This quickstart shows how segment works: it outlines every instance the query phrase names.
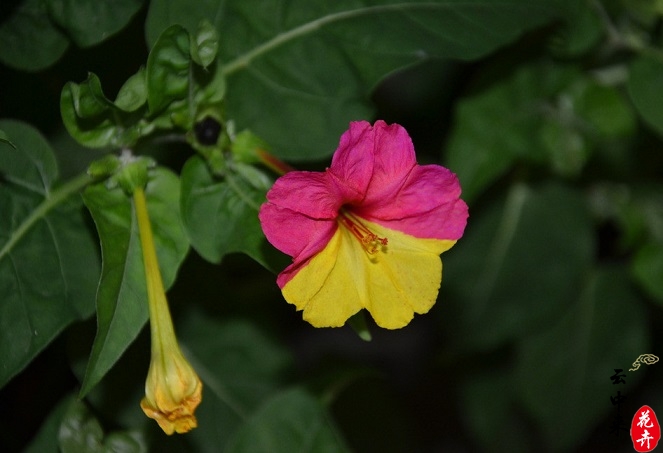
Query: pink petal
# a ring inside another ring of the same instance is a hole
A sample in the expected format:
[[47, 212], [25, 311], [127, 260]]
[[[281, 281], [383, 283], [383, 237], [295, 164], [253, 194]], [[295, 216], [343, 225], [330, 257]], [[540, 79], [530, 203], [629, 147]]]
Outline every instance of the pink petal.
[[294, 171], [286, 174], [278, 179], [266, 195], [269, 202], [282, 208], [286, 208], [314, 219], [332, 219], [336, 217], [339, 209], [344, 202], [334, 183], [326, 173], [316, 172]]
[[353, 208], [353, 212], [359, 215], [389, 228], [401, 231], [416, 237], [455, 240], [462, 236], [467, 221], [468, 213], [467, 205], [459, 198], [461, 191], [460, 185], [455, 174], [443, 167], [437, 165], [415, 166], [401, 187], [389, 195], [358, 207]]
[[374, 128], [374, 161], [373, 174], [367, 189], [362, 205], [372, 204], [381, 200], [393, 197], [405, 182], [408, 175], [416, 165], [416, 158], [413, 144], [406, 130], [398, 124], [387, 125], [384, 121], [376, 121]]
[[292, 256], [295, 264], [305, 260], [322, 249], [331, 238], [337, 227], [336, 220], [317, 220], [287, 208], [280, 207], [270, 202], [262, 204], [259, 214], [261, 225], [267, 239], [274, 247], [286, 254]]
[[346, 203], [358, 203], [364, 198], [366, 190], [373, 172], [374, 150], [375, 139], [372, 126], [367, 121], [351, 122], [349, 129], [342, 135], [339, 145], [333, 156], [331, 165], [327, 172], [336, 183]]

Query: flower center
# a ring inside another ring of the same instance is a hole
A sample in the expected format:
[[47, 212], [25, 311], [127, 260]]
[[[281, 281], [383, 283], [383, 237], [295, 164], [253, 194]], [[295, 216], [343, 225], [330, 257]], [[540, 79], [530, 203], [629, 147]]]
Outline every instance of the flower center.
[[374, 233], [368, 228], [355, 216], [343, 208], [339, 213], [340, 222], [357, 238], [364, 249], [369, 254], [374, 254], [376, 253], [388, 244], [388, 239], [380, 237]]

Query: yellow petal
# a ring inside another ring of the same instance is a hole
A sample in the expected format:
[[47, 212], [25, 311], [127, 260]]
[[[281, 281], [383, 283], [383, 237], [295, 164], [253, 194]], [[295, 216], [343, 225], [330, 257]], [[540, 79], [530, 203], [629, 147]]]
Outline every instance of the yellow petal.
[[400, 328], [408, 324], [415, 313], [425, 313], [434, 305], [441, 282], [442, 264], [439, 255], [453, 246], [456, 242], [451, 240], [421, 239], [362, 220], [363, 225], [378, 236], [388, 238], [388, 245], [374, 254], [368, 253], [353, 234], [345, 226], [340, 226], [326, 247], [319, 253], [283, 287], [283, 294], [286, 300], [302, 310], [304, 319], [316, 327], [333, 327], [342, 326], [348, 318], [364, 307], [369, 311], [379, 326], [390, 329]]
[[[363, 307], [358, 289], [352, 282], [353, 277], [351, 266], [343, 266], [342, 260], [348, 261], [340, 255], [348, 248], [342, 246], [348, 241], [342, 227], [338, 229], [325, 248], [320, 252], [282, 288], [284, 298], [290, 303], [294, 304], [298, 310], [304, 310], [303, 318], [316, 327], [341, 327], [348, 318], [359, 311]], [[359, 247], [361, 253], [366, 253]]]

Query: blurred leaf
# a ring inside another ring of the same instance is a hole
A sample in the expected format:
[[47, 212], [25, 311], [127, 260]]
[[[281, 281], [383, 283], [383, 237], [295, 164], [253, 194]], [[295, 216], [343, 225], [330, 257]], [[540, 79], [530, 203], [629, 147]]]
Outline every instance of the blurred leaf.
[[[642, 353], [649, 351], [649, 334], [645, 311], [641, 301], [630, 285], [627, 272], [621, 267], [596, 270], [588, 276], [582, 289], [574, 298], [565, 315], [549, 327], [523, 339], [520, 343], [513, 387], [518, 389], [519, 399], [542, 429], [546, 446], [551, 451], [568, 451], [585, 439], [599, 421], [614, 408], [608, 399], [616, 393], [610, 378], [616, 368], [628, 369], [628, 365]], [[641, 375], [629, 373], [625, 380], [632, 386], [640, 379]]]
[[[303, 0], [283, 0], [266, 9], [259, 0], [209, 1], [199, 4], [194, 11], [186, 0], [158, 0], [150, 3], [146, 28], [148, 43], [154, 43], [161, 30], [172, 24], [183, 24], [193, 35], [202, 19], [212, 19], [221, 37], [219, 53], [231, 88], [228, 92], [228, 118], [236, 120], [239, 129], [248, 128], [271, 144], [280, 157], [288, 159], [314, 159], [331, 154], [349, 121], [369, 117], [373, 112], [368, 95], [380, 80], [395, 70], [432, 58], [476, 59], [496, 48], [514, 40], [525, 31], [551, 20], [557, 14], [557, 2], [517, 3], [510, 1], [442, 1], [422, 3], [404, 3], [393, 0], [378, 2], [334, 2], [322, 4]], [[297, 134], [293, 141], [293, 129], [306, 127], [306, 134]]]
[[574, 108], [580, 118], [584, 119], [587, 123], [586, 127], [592, 127], [591, 132], [605, 139], [612, 139], [633, 134], [636, 128], [636, 115], [621, 92], [612, 87], [601, 85], [597, 83], [587, 83], [574, 86], [575, 90], [573, 94], [574, 100]]
[[447, 321], [455, 323], [450, 329], [463, 333], [454, 336], [461, 348], [492, 350], [511, 340], [536, 331], [561, 316], [572, 302], [593, 259], [594, 245], [593, 227], [580, 193], [555, 183], [533, 188], [518, 184], [511, 188], [504, 202], [495, 203], [473, 216], [463, 238], [445, 258], [445, 282], [442, 287], [455, 294], [453, 300], [463, 301], [452, 309], [457, 310]]
[[637, 21], [642, 23], [649, 27], [655, 27], [657, 22], [663, 14], [663, 2], [660, 0], [622, 0], [620, 3], [628, 14], [635, 17]]
[[519, 157], [540, 163], [546, 160], [546, 146], [541, 143], [540, 130], [546, 119], [546, 115], [552, 115], [556, 96], [579, 75], [572, 69], [546, 63], [520, 66], [509, 78], [478, 94], [461, 101], [457, 104], [453, 129], [446, 148], [447, 165], [457, 173], [463, 188], [463, 198], [471, 203], [483, 190], [509, 169]]
[[142, 6], [144, 0], [45, 0], [49, 12], [54, 22], [60, 27], [67, 32], [68, 36], [80, 47], [88, 47], [102, 42], [125, 27]]
[[476, 443], [486, 451], [500, 451], [512, 453], [529, 452], [534, 449], [534, 433], [528, 432], [527, 423], [522, 413], [514, 402], [516, 395], [516, 389], [512, 382], [512, 369], [501, 369], [498, 365], [489, 367], [485, 372], [475, 372], [463, 380], [462, 389], [460, 394], [462, 423]]
[[[138, 230], [130, 198], [119, 187], [111, 190], [102, 183], [87, 187], [83, 195], [84, 200], [94, 219], [101, 242], [102, 252], [102, 274], [97, 295], [97, 307], [98, 329], [81, 391], [84, 396], [107, 372], [136, 337], [148, 318], [146, 286]], [[158, 167], [149, 181], [145, 191], [160, 267], [165, 287], [170, 287], [174, 281], [177, 270], [188, 251], [188, 242], [182, 228], [179, 213], [179, 180], [173, 173]]]
[[463, 197], [470, 202], [510, 169], [516, 162], [525, 161], [536, 165], [548, 164], [555, 173], [567, 177], [578, 176], [592, 151], [607, 141], [632, 133], [635, 127], [634, 114], [616, 88], [603, 86], [573, 66], [558, 64], [545, 60], [521, 66], [507, 78], [457, 103], [453, 129], [446, 148], [447, 165], [457, 173], [463, 187]]
[[[150, 359], [150, 336], [149, 329], [145, 329], [127, 349], [99, 383], [88, 392], [84, 399], [94, 414], [101, 420], [112, 421], [115, 426], [129, 427], [142, 430], [153, 425], [154, 421], [146, 417], [139, 404], [141, 400], [145, 395], [145, 385]], [[81, 383], [84, 379], [90, 352], [90, 346], [93, 342], [97, 330], [96, 319], [90, 322], [77, 324], [67, 331], [66, 340], [66, 349], [69, 365], [74, 376]]]
[[115, 104], [120, 109], [127, 112], [132, 112], [139, 109], [141, 107], [147, 102], [147, 87], [146, 83], [145, 70], [141, 67], [138, 72], [131, 76], [123, 85], [118, 92]]
[[638, 282], [657, 302], [663, 306], [663, 245], [658, 243], [651, 242], [640, 248], [634, 258], [632, 265], [632, 272]]
[[75, 400], [72, 400], [69, 405], [62, 420], [58, 434], [58, 441], [60, 449], [63, 453], [94, 452], [100, 452], [102, 449], [103, 430], [97, 419], [92, 416], [83, 402]]
[[140, 109], [145, 101], [145, 96], [142, 92], [142, 88], [140, 78], [144, 77], [144, 72], [141, 68], [137, 74], [131, 77], [119, 92], [117, 104], [110, 101], [103, 93], [99, 79], [95, 74], [90, 73], [87, 80], [80, 84], [70, 82], [65, 85], [61, 93], [60, 106], [63, 122], [70, 134], [80, 143], [89, 147], [110, 147], [119, 148], [132, 146], [139, 137], [147, 134], [152, 131], [153, 126], [141, 117], [146, 114], [146, 108]]
[[591, 0], [577, 0], [565, 2], [564, 23], [558, 35], [554, 37], [551, 45], [551, 49], [555, 55], [562, 57], [579, 57], [588, 52], [598, 45], [604, 34], [604, 27]]
[[4, 131], [0, 130], [0, 141], [9, 145], [13, 148], [16, 149], [16, 146], [10, 141], [8, 136], [7, 135]]
[[633, 61], [630, 66], [630, 73], [627, 86], [629, 94], [635, 106], [645, 122], [657, 132], [663, 135], [663, 105], [658, 101], [660, 93], [663, 91], [663, 62], [658, 55], [654, 55], [642, 54]]
[[636, 184], [611, 183], [607, 182], [593, 185], [589, 194], [590, 206], [595, 216], [604, 222], [613, 222], [619, 230], [617, 241], [618, 252], [623, 255], [638, 249], [644, 244], [652, 242], [663, 243], [663, 200], [660, 195], [663, 190], [663, 184], [656, 182], [647, 181]]
[[588, 158], [590, 151], [590, 145], [583, 135], [578, 131], [559, 121], [545, 121], [540, 126], [540, 140], [543, 147], [549, 154], [550, 165], [557, 174], [565, 176], [577, 176]]
[[23, 453], [60, 453], [57, 443], [59, 429], [65, 414], [77, 397], [73, 394], [66, 397], [55, 406], [41, 425], [38, 431], [28, 445], [23, 451]]
[[148, 57], [147, 70], [148, 105], [151, 112], [155, 113], [164, 109], [173, 101], [183, 99], [187, 97], [189, 85], [189, 75], [191, 68], [191, 62], [189, 38], [189, 33], [182, 27], [177, 24], [165, 29], [154, 44]]
[[81, 401], [73, 400], [69, 405], [62, 420], [58, 434], [58, 442], [61, 453], [135, 453], [148, 452], [144, 441], [137, 433], [117, 432], [105, 436], [99, 421], [94, 417], [85, 404]]
[[205, 19], [200, 25], [196, 33], [192, 42], [191, 55], [192, 59], [200, 66], [207, 67], [213, 62], [217, 55], [219, 44], [219, 37], [216, 30], [210, 22]]
[[0, 129], [4, 130], [16, 148], [5, 142], [0, 142], [0, 256], [0, 330], [0, 388], [4, 385], [44, 348], [68, 325], [75, 321], [90, 316], [94, 310], [95, 282], [99, 274], [99, 262], [96, 244], [88, 228], [80, 199], [74, 196], [90, 181], [86, 174], [60, 186], [53, 185], [57, 178], [57, 167], [51, 148], [37, 130], [21, 122], [5, 120], [0, 122]]
[[227, 401], [227, 405], [236, 405], [234, 409], [245, 414], [256, 408], [264, 399], [273, 393], [282, 382], [286, 372], [292, 364], [292, 357], [287, 350], [249, 321], [240, 319], [231, 319], [220, 322], [194, 311], [182, 323], [178, 323], [179, 337], [192, 356], [192, 360], [206, 371], [200, 374], [206, 380], [213, 379], [206, 383], [209, 390], [222, 400], [228, 394], [233, 401]]
[[349, 451], [343, 440], [337, 434], [329, 416], [319, 402], [303, 390], [297, 388], [282, 392], [264, 404], [236, 434], [227, 451], [231, 453], [252, 452], [290, 453], [295, 451], [303, 453], [310, 452], [320, 453], [325, 452], [333, 453]]
[[266, 241], [258, 219], [258, 209], [265, 199], [265, 194], [271, 186], [271, 181], [261, 172], [254, 167], [239, 163], [234, 164], [234, 172], [231, 168], [223, 178], [215, 178], [204, 161], [196, 156], [188, 160], [181, 173], [182, 189], [181, 210], [184, 225], [192, 245], [201, 256], [209, 261], [219, 263], [225, 254], [233, 252], [242, 252], [246, 253], [268, 269], [275, 271], [281, 268], [286, 259], [276, 253]]
[[204, 382], [204, 399], [196, 413], [200, 426], [188, 435], [193, 443], [199, 446], [201, 451], [213, 452], [219, 451], [219, 445], [226, 445], [230, 437], [245, 419], [257, 409], [259, 405], [276, 392], [292, 364], [292, 357], [288, 351], [248, 321], [239, 319], [231, 319], [220, 322], [209, 316], [196, 312], [191, 312], [178, 326], [178, 335], [190, 361]]
[[0, 61], [19, 70], [32, 71], [38, 71], [47, 67], [56, 62], [64, 53], [68, 46], [68, 39], [56, 25], [52, 23], [48, 13], [47, 4], [41, 0], [23, 0], [8, 18], [0, 22]]

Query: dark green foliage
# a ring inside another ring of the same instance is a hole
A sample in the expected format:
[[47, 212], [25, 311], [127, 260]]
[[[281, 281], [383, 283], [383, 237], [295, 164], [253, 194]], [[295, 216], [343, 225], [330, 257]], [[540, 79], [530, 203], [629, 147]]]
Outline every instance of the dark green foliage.
[[[58, 92], [45, 102], [59, 104], [62, 116], [39, 132], [27, 122], [41, 120], [41, 104], [23, 106], [21, 119], [0, 120], [0, 360], [1, 446], [29, 451], [349, 452], [368, 445], [411, 451], [627, 451], [631, 442], [608, 433], [615, 410], [609, 399], [619, 390], [632, 398], [621, 414], [628, 420], [642, 403], [660, 410], [661, 363], [626, 372], [626, 385], [612, 385], [610, 378], [616, 368], [627, 370], [641, 353], [662, 355], [663, 259], [663, 70], [660, 5], [644, 1], [435, 0], [430, 2], [379, 0], [278, 0], [267, 7], [259, 0], [151, 1], [23, 0], [4, 7], [0, 32], [0, 75], [9, 74], [1, 96], [16, 105], [33, 93]], [[465, 235], [444, 257], [444, 278], [437, 307], [400, 331], [381, 331], [371, 324], [372, 341], [366, 344], [350, 329], [310, 329], [281, 297], [273, 277], [290, 262], [264, 239], [257, 214], [274, 179], [263, 151], [308, 170], [324, 169], [349, 121], [374, 118], [378, 105], [390, 105], [388, 117], [409, 127], [421, 163], [442, 162], [458, 175], [471, 212]], [[160, 264], [182, 350], [204, 382], [203, 401], [197, 412], [199, 427], [189, 434], [167, 437], [139, 409], [148, 367], [147, 298], [140, 245], [130, 191], [146, 181], [146, 197]], [[110, 74], [88, 67], [79, 48], [92, 52], [114, 33], [149, 49], [141, 66], [129, 67], [120, 48], [108, 53]], [[35, 386], [48, 386], [50, 357], [72, 372], [54, 408], [28, 398]], [[25, 427], [21, 415], [29, 410], [41, 414]], [[139, 31], [125, 28], [134, 16], [144, 22]], [[60, 138], [66, 131], [84, 150]], [[87, 172], [62, 182], [58, 163], [66, 175]], [[0, 102], [0, 117], [14, 117]]]

